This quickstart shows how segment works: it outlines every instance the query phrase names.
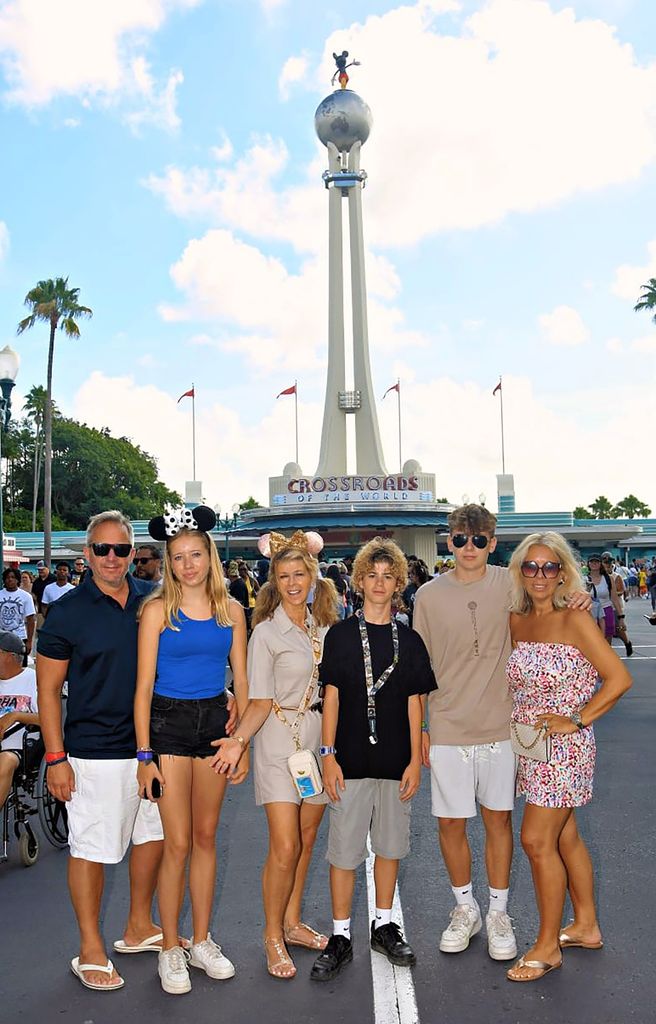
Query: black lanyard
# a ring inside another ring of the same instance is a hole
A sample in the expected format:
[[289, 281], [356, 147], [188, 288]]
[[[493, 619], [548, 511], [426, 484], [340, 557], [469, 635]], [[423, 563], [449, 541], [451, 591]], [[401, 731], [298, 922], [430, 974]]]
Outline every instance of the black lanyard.
[[390, 623], [392, 631], [393, 651], [393, 661], [382, 673], [374, 683], [370, 644], [366, 624], [362, 610], [358, 610], [355, 614], [358, 619], [359, 629], [364, 661], [367, 692], [367, 710], [369, 733], [369, 742], [375, 745], [378, 741], [376, 719], [376, 711], [375, 696], [385, 683], [398, 663], [399, 657], [398, 625], [393, 617]]

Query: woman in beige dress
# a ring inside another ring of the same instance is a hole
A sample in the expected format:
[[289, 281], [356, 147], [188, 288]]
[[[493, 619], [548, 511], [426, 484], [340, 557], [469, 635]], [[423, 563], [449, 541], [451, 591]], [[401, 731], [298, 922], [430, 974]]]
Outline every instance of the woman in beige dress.
[[[272, 555], [268, 581], [259, 591], [253, 617], [253, 631], [248, 649], [249, 703], [233, 738], [220, 740], [215, 769], [232, 774], [254, 735], [254, 776], [256, 803], [265, 807], [269, 833], [269, 849], [262, 876], [265, 928], [264, 940], [268, 972], [276, 978], [291, 979], [297, 971], [285, 945], [295, 945], [320, 952], [328, 940], [300, 920], [304, 886], [312, 851], [327, 799], [325, 794], [301, 800], [293, 783], [286, 759], [296, 750], [292, 725], [298, 724], [300, 746], [318, 752], [321, 740], [321, 717], [318, 708], [318, 670], [325, 632], [337, 619], [337, 594], [331, 581], [318, 578], [318, 564], [314, 556], [323, 545], [320, 536], [297, 531], [289, 540], [277, 533], [261, 539], [263, 553]], [[308, 607], [308, 599], [313, 589], [312, 611]]]

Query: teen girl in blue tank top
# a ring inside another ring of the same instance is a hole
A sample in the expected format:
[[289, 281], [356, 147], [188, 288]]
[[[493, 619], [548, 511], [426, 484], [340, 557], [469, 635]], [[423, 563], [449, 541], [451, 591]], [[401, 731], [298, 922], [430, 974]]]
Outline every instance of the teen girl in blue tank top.
[[[139, 788], [141, 795], [158, 800], [164, 832], [164, 849], [158, 884], [158, 900], [163, 932], [162, 950], [158, 958], [158, 971], [163, 989], [175, 995], [190, 991], [191, 985], [186, 959], [178, 943], [179, 913], [183, 900], [187, 859], [194, 882], [191, 897], [193, 932], [190, 963], [216, 980], [234, 976], [234, 967], [212, 939], [209, 930], [216, 874], [215, 836], [225, 789], [225, 776], [217, 775], [209, 765], [217, 750], [211, 743], [224, 737], [229, 716], [225, 691], [226, 663], [230, 660], [238, 709], [242, 713], [247, 703], [245, 614], [241, 605], [229, 597], [214, 543], [208, 533], [217, 522], [213, 511], [200, 506], [191, 512], [185, 509], [152, 519], [148, 529], [155, 540], [166, 540], [162, 587], [143, 602], [140, 613], [137, 684], [135, 704]], [[230, 780], [239, 783], [247, 776], [248, 764], [246, 751], [238, 774]]]

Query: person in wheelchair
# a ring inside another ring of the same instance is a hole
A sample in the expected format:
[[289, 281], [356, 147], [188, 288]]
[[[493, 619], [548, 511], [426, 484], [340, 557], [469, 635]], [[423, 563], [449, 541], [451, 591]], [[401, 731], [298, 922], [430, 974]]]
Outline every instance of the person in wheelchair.
[[25, 643], [16, 634], [9, 632], [0, 632], [0, 808], [4, 805], [11, 788], [14, 774], [21, 762], [25, 726], [39, 726], [35, 669], [22, 667]]

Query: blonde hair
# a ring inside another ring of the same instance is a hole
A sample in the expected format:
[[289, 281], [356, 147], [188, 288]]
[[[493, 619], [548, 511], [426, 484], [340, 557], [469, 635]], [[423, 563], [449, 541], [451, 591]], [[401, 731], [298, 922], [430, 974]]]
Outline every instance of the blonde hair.
[[541, 545], [551, 549], [560, 563], [562, 584], [554, 593], [552, 600], [554, 609], [561, 609], [565, 607], [568, 599], [575, 591], [585, 589], [576, 557], [571, 547], [561, 534], [551, 531], [535, 533], [528, 536], [520, 543], [513, 553], [509, 565], [512, 587], [512, 596], [510, 611], [524, 615], [531, 611], [533, 603], [526, 590], [521, 572], [521, 565], [525, 560], [530, 547]]
[[397, 590], [402, 590], [406, 587], [408, 578], [408, 562], [400, 547], [393, 541], [377, 537], [364, 545], [356, 554], [352, 568], [351, 578], [354, 589], [362, 593], [362, 581], [365, 575], [372, 570], [376, 562], [387, 562], [397, 582]]
[[170, 555], [170, 544], [180, 537], [187, 535], [193, 538], [202, 537], [208, 551], [210, 562], [210, 566], [206, 582], [206, 593], [209, 600], [212, 615], [220, 626], [233, 626], [229, 608], [231, 599], [226, 584], [224, 575], [213, 540], [203, 531], [183, 528], [174, 537], [167, 539], [164, 551], [162, 584], [141, 603], [138, 618], [142, 614], [144, 607], [150, 602], [160, 599], [163, 603], [164, 627], [177, 631], [182, 600], [182, 586], [173, 573]]
[[283, 549], [279, 554], [273, 554], [270, 562], [268, 580], [261, 586], [256, 598], [252, 619], [253, 628], [263, 621], [271, 619], [282, 598], [277, 586], [276, 569], [282, 563], [294, 560], [302, 561], [311, 577], [314, 593], [312, 608], [312, 617], [318, 626], [329, 626], [338, 620], [338, 595], [334, 584], [328, 579], [318, 578], [318, 561], [306, 551], [300, 548], [291, 547]]

